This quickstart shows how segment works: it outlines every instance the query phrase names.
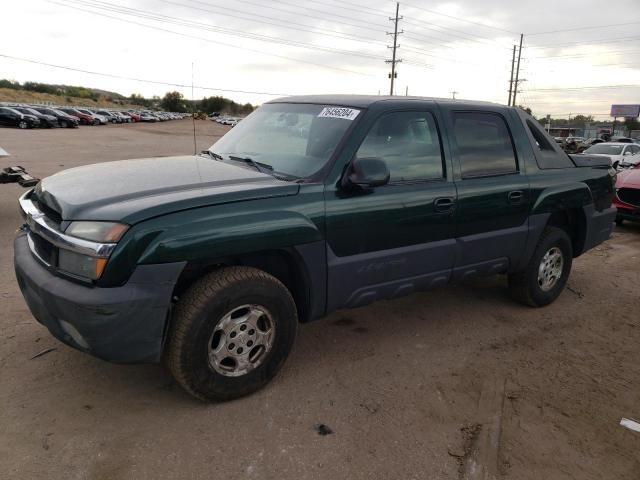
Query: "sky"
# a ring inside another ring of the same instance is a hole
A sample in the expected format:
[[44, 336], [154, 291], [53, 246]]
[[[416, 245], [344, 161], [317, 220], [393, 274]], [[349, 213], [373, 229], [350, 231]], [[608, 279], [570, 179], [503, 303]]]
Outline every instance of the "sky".
[[[395, 2], [386, 0], [87, 0], [26, 0], [4, 3], [0, 6], [4, 42], [0, 48], [0, 78], [84, 86], [111, 90], [126, 95], [138, 93], [149, 97], [178, 89], [186, 98], [222, 95], [241, 103], [259, 104], [282, 95], [333, 93], [388, 94], [391, 51]], [[507, 103], [513, 46], [524, 35], [517, 103], [531, 108], [534, 114], [561, 117], [589, 114], [607, 120], [611, 104], [640, 104], [640, 0], [618, 0], [610, 11], [602, 1], [544, 0], [532, 1], [494, 0], [422, 1], [400, 2], [398, 63], [395, 94], [437, 97], [449, 97]], [[106, 75], [86, 74], [82, 70]]]

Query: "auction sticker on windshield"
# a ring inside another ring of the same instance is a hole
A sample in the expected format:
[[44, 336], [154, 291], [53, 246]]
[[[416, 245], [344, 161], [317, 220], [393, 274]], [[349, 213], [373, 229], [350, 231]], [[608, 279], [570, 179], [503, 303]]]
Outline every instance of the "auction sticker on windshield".
[[340, 107], [325, 107], [318, 115], [318, 117], [329, 118], [339, 118], [348, 120], [353, 121], [358, 115], [361, 111], [355, 109]]

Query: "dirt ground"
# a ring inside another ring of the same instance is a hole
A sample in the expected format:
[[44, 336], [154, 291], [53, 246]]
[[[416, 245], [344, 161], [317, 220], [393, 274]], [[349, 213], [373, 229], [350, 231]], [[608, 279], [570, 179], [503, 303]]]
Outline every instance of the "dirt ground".
[[[12, 268], [12, 239], [20, 221], [16, 200], [23, 190], [14, 185], [0, 185], [0, 440], [0, 477], [10, 479], [202, 479], [466, 479], [469, 457], [487, 429], [498, 427], [498, 477], [509, 479], [640, 479], [640, 435], [618, 425], [622, 417], [640, 419], [640, 226], [618, 227], [610, 241], [575, 261], [568, 287], [555, 304], [541, 310], [514, 304], [507, 296], [504, 277], [493, 278], [337, 313], [301, 328], [296, 347], [281, 374], [265, 389], [247, 398], [224, 404], [205, 405], [185, 395], [161, 366], [121, 366], [108, 364], [62, 345], [32, 318], [18, 290]], [[194, 152], [191, 123], [187, 120], [162, 123], [32, 131], [0, 128], [0, 145], [14, 155], [2, 163], [21, 165], [40, 178], [68, 167], [103, 161]], [[198, 121], [198, 149], [208, 146], [227, 129], [211, 122]], [[319, 435], [320, 424], [330, 427], [331, 434]], [[35, 359], [31, 357], [51, 347], [56, 349]]]

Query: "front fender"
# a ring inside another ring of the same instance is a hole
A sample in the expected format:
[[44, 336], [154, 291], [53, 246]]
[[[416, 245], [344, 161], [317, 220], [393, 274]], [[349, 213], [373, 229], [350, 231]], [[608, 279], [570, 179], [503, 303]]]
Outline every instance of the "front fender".
[[167, 229], [152, 240], [138, 261], [142, 263], [172, 262], [176, 258], [188, 261], [202, 260], [250, 253], [264, 250], [288, 247], [322, 240], [323, 236], [317, 226], [308, 218], [298, 212], [288, 211], [250, 213], [225, 217], [213, 214], [204, 216], [194, 221], [174, 226]]
[[324, 240], [324, 200], [322, 186], [310, 186], [296, 196], [262, 199], [196, 208], [165, 215], [145, 221], [133, 226], [125, 235], [111, 256], [100, 282], [100, 286], [115, 286], [124, 283], [138, 264], [168, 263], [176, 261], [196, 262], [204, 264], [232, 256], [248, 254], [266, 250], [287, 248]]

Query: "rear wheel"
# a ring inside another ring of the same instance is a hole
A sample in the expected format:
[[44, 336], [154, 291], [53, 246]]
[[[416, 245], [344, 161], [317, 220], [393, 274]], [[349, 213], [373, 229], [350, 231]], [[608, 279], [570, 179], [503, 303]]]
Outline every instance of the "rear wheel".
[[209, 401], [225, 401], [249, 394], [263, 387], [275, 376], [284, 363], [293, 345], [298, 323], [295, 303], [286, 287], [274, 277], [262, 271], [247, 267], [229, 267], [214, 272], [197, 281], [180, 299], [173, 315], [166, 355], [167, 364], [174, 377], [185, 390], [199, 399]]
[[545, 306], [555, 301], [565, 287], [571, 269], [573, 256], [571, 240], [567, 233], [562, 229], [554, 227], [546, 227], [527, 266], [523, 271], [515, 273], [509, 275], [509, 289], [513, 298], [522, 303], [536, 307]]

